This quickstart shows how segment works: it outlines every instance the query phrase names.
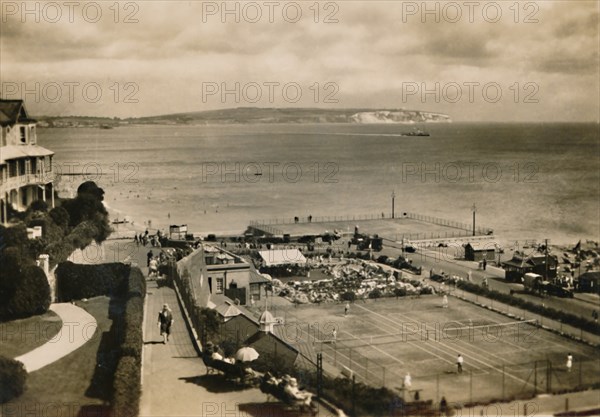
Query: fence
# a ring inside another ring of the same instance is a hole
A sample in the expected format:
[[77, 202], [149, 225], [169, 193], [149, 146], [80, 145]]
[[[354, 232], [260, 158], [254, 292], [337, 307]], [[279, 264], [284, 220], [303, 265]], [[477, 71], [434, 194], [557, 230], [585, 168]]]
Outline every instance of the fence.
[[[277, 218], [254, 220], [250, 222], [250, 226], [260, 229], [273, 234], [282, 234], [280, 229], [269, 227], [275, 225], [279, 225], [333, 222], [358, 221], [392, 219], [391, 215], [383, 213], [374, 214], [374, 213], [369, 214], [346, 215], [338, 216], [313, 216], [289, 218]], [[456, 236], [464, 236], [469, 234], [473, 234], [473, 228], [470, 224], [414, 213], [407, 212], [393, 218], [398, 219], [407, 218], [423, 222], [434, 224], [467, 232], [468, 234], [460, 234]], [[490, 232], [490, 228], [480, 226], [475, 228], [475, 235], [485, 235]], [[426, 239], [431, 237], [424, 237], [421, 239]], [[437, 239], [443, 236], [436, 236]], [[445, 237], [453, 237], [448, 235]]]
[[[502, 401], [531, 398], [543, 393], [554, 394], [572, 390], [580, 390], [597, 386], [599, 379], [600, 365], [598, 361], [593, 359], [575, 361], [571, 371], [567, 370], [564, 362], [544, 360], [520, 363], [508, 363], [471, 371], [466, 364], [463, 373], [439, 373], [432, 375], [417, 375], [412, 377], [412, 386], [419, 389], [421, 398], [431, 398], [437, 403], [443, 396], [452, 402], [461, 403], [486, 403], [492, 401]], [[410, 389], [407, 395], [411, 394]]]
[[543, 327], [575, 339], [578, 339], [596, 346], [600, 346], [600, 335], [585, 330], [581, 328], [569, 325], [556, 320], [553, 320], [543, 316], [515, 306], [512, 306], [508, 304], [459, 289], [450, 289], [451, 293], [458, 298], [479, 304], [501, 313], [510, 317], [519, 318], [525, 320], [536, 320], [539, 325]]
[[[359, 346], [347, 339], [334, 340], [329, 328], [319, 327], [318, 323], [304, 323], [295, 316], [295, 307], [274, 306], [269, 309], [274, 315], [283, 318], [286, 325], [297, 328], [284, 340], [295, 346], [311, 344], [311, 349], [299, 349], [306, 367], [316, 367], [316, 353], [323, 354], [324, 370], [330, 377], [344, 376], [351, 379], [354, 374], [357, 381], [375, 387], [385, 387], [395, 391], [407, 400], [412, 399], [417, 391], [422, 400], [432, 399], [437, 405], [442, 397], [460, 404], [518, 399], [527, 399], [542, 393], [557, 393], [569, 390], [579, 390], [597, 386], [600, 382], [600, 362], [591, 357], [574, 358], [571, 371], [566, 370], [566, 362], [549, 359], [517, 363], [506, 362], [499, 356], [487, 363], [465, 363], [464, 370], [460, 375], [455, 371], [446, 371], [432, 374], [412, 375], [412, 388], [404, 389], [402, 385], [404, 372], [396, 366], [385, 366], [362, 353], [367, 349], [377, 349], [378, 344], [396, 343], [393, 335], [386, 335], [386, 340], [372, 340]], [[502, 335], [508, 337], [527, 337], [527, 328], [535, 329], [541, 325], [554, 328], [577, 337], [585, 336], [588, 332], [555, 322], [543, 317], [466, 292], [454, 289], [454, 295], [485, 303], [489, 307], [517, 317], [523, 317], [531, 322], [512, 322], [517, 328], [503, 329]], [[516, 331], [515, 336], [509, 330]]]

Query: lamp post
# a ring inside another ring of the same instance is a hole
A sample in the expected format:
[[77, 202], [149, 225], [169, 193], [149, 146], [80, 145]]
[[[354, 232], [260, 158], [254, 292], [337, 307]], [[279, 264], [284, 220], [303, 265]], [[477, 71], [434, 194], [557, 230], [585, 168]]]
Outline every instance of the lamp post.
[[391, 195], [392, 201], [392, 205], [391, 218], [394, 219], [395, 217], [395, 212], [394, 208], [395, 200], [395, 191], [393, 191]]
[[473, 229], [472, 233], [474, 237], [475, 236], [476, 230], [476, 206], [474, 203], [472, 207], [473, 219]]

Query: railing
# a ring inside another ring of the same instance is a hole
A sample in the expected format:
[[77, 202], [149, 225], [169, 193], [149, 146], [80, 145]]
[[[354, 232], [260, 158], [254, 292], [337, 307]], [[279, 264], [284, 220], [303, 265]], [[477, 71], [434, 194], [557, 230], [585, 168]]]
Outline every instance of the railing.
[[3, 180], [0, 180], [0, 189], [4, 191], [14, 189], [28, 185], [43, 184], [51, 183], [54, 179], [54, 172], [52, 171], [42, 173], [34, 173], [21, 175], [14, 177], [9, 177]]
[[[341, 222], [391, 219], [391, 215], [384, 213], [373, 213], [369, 214], [348, 215], [336, 216], [313, 216], [277, 218], [254, 220], [250, 222], [251, 226], [269, 233], [276, 234], [282, 234], [281, 230], [273, 227], [273, 225], [282, 225], [331, 222]], [[393, 217], [399, 220], [407, 218], [419, 221], [438, 225], [463, 231], [463, 233], [455, 236], [465, 236], [473, 234], [473, 227], [469, 224], [416, 213], [407, 212]], [[431, 235], [423, 234], [423, 237], [416, 237], [410, 239], [426, 239], [456, 237], [452, 235], [446, 234]], [[491, 229], [486, 227], [479, 226], [475, 228], [475, 235], [487, 235]]]

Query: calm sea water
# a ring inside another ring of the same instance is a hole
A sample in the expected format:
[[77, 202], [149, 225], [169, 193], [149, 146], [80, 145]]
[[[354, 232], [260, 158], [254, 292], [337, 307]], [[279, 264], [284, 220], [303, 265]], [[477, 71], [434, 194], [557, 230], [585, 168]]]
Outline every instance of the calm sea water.
[[[509, 239], [550, 238], [556, 243], [571, 243], [581, 239], [600, 239], [600, 141], [597, 124], [455, 124], [420, 126], [432, 135], [428, 137], [404, 137], [399, 135], [414, 129], [409, 125], [342, 125], [326, 124], [304, 125], [168, 126], [135, 126], [112, 129], [39, 129], [38, 142], [56, 152], [55, 163], [64, 173], [73, 168], [99, 183], [106, 190], [106, 204], [140, 224], [151, 219], [153, 227], [186, 222], [194, 232], [223, 231], [243, 231], [251, 219], [390, 213], [392, 190], [395, 194], [396, 212], [409, 211], [470, 223], [472, 206], [476, 203], [478, 224], [493, 228], [498, 236]], [[76, 189], [81, 177], [62, 177], [60, 189]]]

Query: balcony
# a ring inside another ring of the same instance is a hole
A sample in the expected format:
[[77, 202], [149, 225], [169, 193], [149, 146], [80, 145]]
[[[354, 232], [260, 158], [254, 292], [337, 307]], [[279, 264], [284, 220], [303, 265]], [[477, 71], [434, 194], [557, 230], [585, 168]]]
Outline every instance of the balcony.
[[44, 185], [53, 182], [54, 178], [54, 172], [52, 169], [51, 171], [36, 173], [28, 174], [12, 177], [7, 178], [0, 181], [0, 191], [3, 193], [29, 185]]

